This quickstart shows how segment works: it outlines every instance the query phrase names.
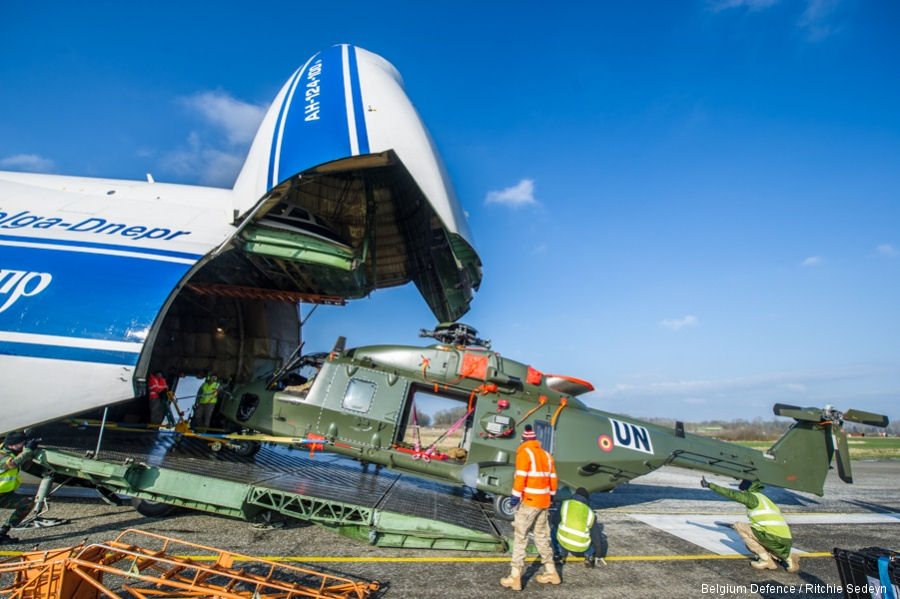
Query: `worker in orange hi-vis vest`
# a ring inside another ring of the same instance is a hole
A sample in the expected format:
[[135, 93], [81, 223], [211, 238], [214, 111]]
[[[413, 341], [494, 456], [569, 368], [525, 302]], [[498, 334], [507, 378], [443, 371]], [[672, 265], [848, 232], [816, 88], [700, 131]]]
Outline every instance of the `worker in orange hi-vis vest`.
[[163, 421], [168, 400], [167, 393], [169, 389], [166, 380], [161, 371], [157, 371], [149, 376], [147, 380], [147, 388], [150, 411], [150, 424], [158, 425]]
[[552, 497], [556, 492], [558, 483], [553, 457], [542, 448], [531, 425], [526, 425], [522, 437], [522, 443], [516, 451], [516, 467], [512, 500], [516, 508], [514, 520], [514, 539], [511, 563], [511, 573], [500, 581], [501, 585], [516, 590], [521, 590], [521, 576], [524, 566], [528, 532], [533, 529], [533, 539], [540, 555], [545, 571], [534, 578], [540, 583], [558, 584], [561, 582], [554, 563], [550, 540], [551, 532], [548, 519], [548, 510], [551, 504]]

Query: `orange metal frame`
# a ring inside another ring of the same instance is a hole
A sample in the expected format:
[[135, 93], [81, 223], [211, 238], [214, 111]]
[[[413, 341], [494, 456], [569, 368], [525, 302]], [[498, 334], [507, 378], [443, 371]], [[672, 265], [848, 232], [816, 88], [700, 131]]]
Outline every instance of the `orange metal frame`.
[[[0, 562], [0, 576], [4, 582], [11, 576], [15, 579], [0, 590], [0, 596], [19, 599], [95, 599], [102, 596], [115, 598], [134, 597], [141, 599], [214, 597], [224, 599], [358, 598], [364, 599], [379, 588], [378, 581], [360, 582], [299, 567], [251, 557], [129, 528], [112, 541], [53, 550], [28, 552]], [[119, 581], [116, 590], [128, 593], [123, 595], [104, 584], [105, 575]]]

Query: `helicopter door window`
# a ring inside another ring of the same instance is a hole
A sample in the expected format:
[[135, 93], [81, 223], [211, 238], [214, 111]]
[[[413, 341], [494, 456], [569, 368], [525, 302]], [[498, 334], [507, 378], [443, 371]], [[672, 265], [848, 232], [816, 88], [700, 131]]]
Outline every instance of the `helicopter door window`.
[[359, 379], [351, 379], [348, 384], [342, 403], [342, 407], [349, 410], [365, 413], [369, 411], [376, 389], [375, 383]]
[[554, 438], [554, 431], [549, 422], [538, 420], [534, 422], [534, 431], [542, 447], [549, 452], [552, 453], [554, 448], [553, 444]]

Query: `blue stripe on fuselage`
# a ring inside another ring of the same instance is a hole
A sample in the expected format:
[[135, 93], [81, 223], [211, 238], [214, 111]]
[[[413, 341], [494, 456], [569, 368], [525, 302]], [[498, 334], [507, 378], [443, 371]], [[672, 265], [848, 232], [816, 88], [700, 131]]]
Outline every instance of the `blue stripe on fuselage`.
[[278, 143], [280, 139], [280, 132], [281, 124], [291, 96], [291, 90], [293, 89], [295, 82], [302, 74], [312, 59], [296, 73], [292, 79], [279, 111], [272, 138], [267, 174], [267, 186], [269, 190], [279, 183], [275, 181], [276, 173], [276, 167], [275, 160]]
[[352, 155], [349, 142], [346, 102], [344, 90], [342, 53], [342, 46], [334, 46], [323, 51], [309, 62], [298, 82], [290, 104], [284, 107], [284, 126], [277, 172], [270, 182], [270, 188], [285, 179], [313, 167]]
[[[141, 343], [169, 295], [190, 267], [186, 264], [155, 259], [73, 251], [7, 246], [0, 257], [0, 265], [4, 278], [0, 283], [0, 306], [6, 306], [0, 314], [0, 331]], [[48, 276], [53, 278], [44, 286], [40, 285]], [[19, 283], [10, 283], [17, 275]]]

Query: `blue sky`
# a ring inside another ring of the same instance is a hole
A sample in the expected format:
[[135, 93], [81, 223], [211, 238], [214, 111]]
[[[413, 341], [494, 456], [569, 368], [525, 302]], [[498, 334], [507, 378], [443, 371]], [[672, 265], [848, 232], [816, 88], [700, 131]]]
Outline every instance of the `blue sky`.
[[[692, 2], [539, 3], [258, 2], [181, 3], [62, 2], [0, 3], [0, 168], [137, 180], [150, 171], [158, 181], [231, 186], [262, 113], [288, 76], [312, 54], [335, 43], [352, 43], [382, 55], [395, 65], [444, 157], [468, 216], [484, 266], [484, 282], [465, 321], [493, 340], [495, 350], [545, 371], [590, 379], [598, 390], [585, 398], [594, 407], [638, 415], [684, 419], [769, 417], [773, 402], [869, 409], [900, 419], [900, 194], [900, 35], [900, 4], [814, 0], [700, 0]], [[352, 344], [420, 342], [416, 332], [435, 320], [413, 287], [381, 291], [343, 308], [319, 308], [305, 332], [308, 349], [327, 349], [340, 333]]]

